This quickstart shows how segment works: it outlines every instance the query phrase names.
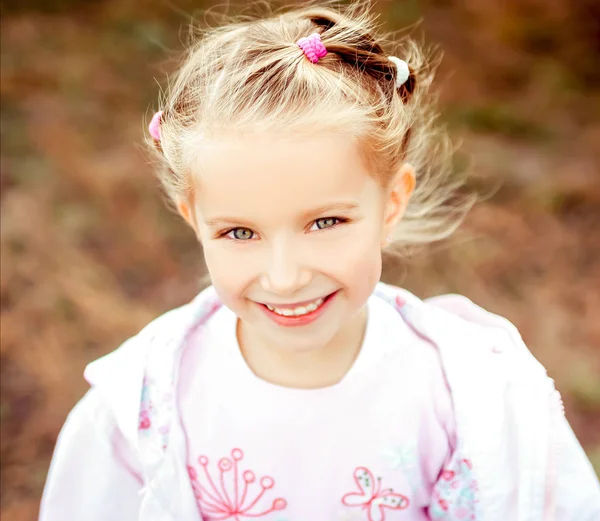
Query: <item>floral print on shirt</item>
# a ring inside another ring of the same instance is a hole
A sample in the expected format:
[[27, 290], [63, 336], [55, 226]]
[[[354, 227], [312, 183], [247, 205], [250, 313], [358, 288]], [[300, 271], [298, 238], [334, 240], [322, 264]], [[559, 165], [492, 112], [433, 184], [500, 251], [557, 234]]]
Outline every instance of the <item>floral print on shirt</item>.
[[478, 487], [472, 471], [472, 464], [470, 460], [454, 457], [448, 466], [444, 468], [433, 490], [429, 513], [432, 520], [473, 521], [479, 521], [477, 493]]
[[260, 518], [277, 511], [283, 511], [287, 506], [287, 502], [283, 497], [269, 498], [269, 494], [275, 485], [275, 480], [269, 476], [264, 476], [259, 479], [253, 471], [248, 469], [242, 472], [240, 468], [244, 455], [242, 449], [236, 448], [231, 451], [231, 457], [222, 457], [212, 469], [208, 457], [204, 455], [200, 456], [197, 461], [202, 469], [198, 472], [194, 466], [188, 466], [188, 471], [196, 499], [200, 508], [202, 516], [206, 521], [229, 520], [241, 521]]

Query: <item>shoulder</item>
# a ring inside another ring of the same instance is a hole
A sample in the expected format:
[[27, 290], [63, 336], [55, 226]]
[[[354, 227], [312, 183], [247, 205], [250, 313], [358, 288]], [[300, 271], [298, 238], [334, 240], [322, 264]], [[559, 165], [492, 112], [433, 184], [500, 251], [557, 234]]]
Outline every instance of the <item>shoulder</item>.
[[90, 389], [77, 403], [69, 413], [65, 425], [71, 431], [76, 432], [89, 425], [94, 425], [102, 430], [110, 431], [115, 426], [114, 417], [106, 406], [99, 392], [95, 389]]
[[521, 368], [536, 372], [545, 377], [546, 373], [545, 369], [535, 358], [525, 343], [517, 327], [507, 318], [489, 311], [478, 305], [465, 296], [456, 294], [447, 294], [430, 298], [425, 301], [429, 308], [439, 315], [441, 313], [451, 317], [456, 322], [460, 321], [463, 327], [475, 334], [475, 339], [482, 339], [492, 355], [503, 355], [515, 362], [520, 362], [515, 369]]
[[525, 344], [516, 326], [506, 318], [491, 312], [476, 304], [465, 296], [457, 294], [445, 294], [425, 299], [421, 299], [407, 290], [388, 285], [379, 284], [377, 290], [388, 302], [392, 304], [407, 322], [420, 333], [432, 339], [445, 354], [444, 359], [460, 359], [469, 358], [473, 363], [476, 359], [495, 358], [499, 363], [498, 354], [502, 360], [516, 364], [512, 372], [516, 376], [522, 370], [530, 376], [534, 373], [546, 377], [546, 372], [542, 365], [537, 361]]
[[445, 294], [425, 299], [425, 303], [429, 306], [449, 314], [460, 319], [464, 322], [468, 324], [483, 328], [488, 331], [493, 330], [500, 330], [511, 336], [513, 341], [518, 344], [523, 341], [515, 325], [506, 318], [502, 316], [489, 311], [476, 304], [467, 297], [459, 294]]

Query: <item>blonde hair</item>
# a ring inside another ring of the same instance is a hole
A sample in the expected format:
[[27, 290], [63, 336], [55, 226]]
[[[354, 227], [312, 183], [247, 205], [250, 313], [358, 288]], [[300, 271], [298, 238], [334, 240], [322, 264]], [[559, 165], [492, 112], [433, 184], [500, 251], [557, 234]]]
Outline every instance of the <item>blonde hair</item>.
[[[453, 173], [453, 146], [443, 126], [438, 123], [437, 101], [430, 88], [440, 54], [425, 50], [406, 35], [394, 43], [389, 34], [380, 34], [369, 1], [356, 1], [347, 6], [331, 6], [329, 2], [293, 8], [261, 16], [229, 18], [223, 26], [199, 30], [181, 66], [162, 97], [161, 139], [152, 142], [157, 155], [159, 179], [173, 203], [193, 197], [190, 170], [199, 139], [227, 132], [266, 131], [297, 133], [330, 130], [345, 132], [355, 139], [372, 174], [384, 187], [405, 161], [413, 165], [417, 174], [416, 188], [396, 233], [397, 244], [407, 246], [433, 242], [449, 236], [458, 226], [474, 202], [474, 197], [460, 195], [462, 180]], [[328, 54], [316, 64], [310, 63], [296, 43], [298, 38], [319, 32]], [[410, 78], [399, 88], [395, 88], [396, 68], [389, 55], [394, 54], [408, 63]]]

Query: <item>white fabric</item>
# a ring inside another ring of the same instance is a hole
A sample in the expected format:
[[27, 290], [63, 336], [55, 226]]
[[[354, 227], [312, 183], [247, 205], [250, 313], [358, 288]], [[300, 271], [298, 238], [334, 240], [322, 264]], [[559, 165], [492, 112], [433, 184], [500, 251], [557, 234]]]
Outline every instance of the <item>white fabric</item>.
[[[438, 352], [433, 345], [416, 335], [398, 316], [394, 308], [374, 295], [368, 301], [368, 319], [364, 342], [353, 366], [338, 384], [322, 389], [290, 389], [266, 382], [253, 374], [240, 352], [236, 337], [237, 316], [223, 306], [196, 336], [191, 337], [182, 360], [179, 388], [182, 421], [188, 440], [188, 464], [195, 469], [194, 483], [212, 497], [198, 501], [207, 519], [213, 519], [212, 514], [234, 510], [228, 505], [250, 504], [251, 496], [260, 493], [259, 478], [265, 475], [274, 480], [274, 486], [247, 513], [267, 512], [276, 498], [281, 498], [284, 509], [260, 517], [261, 521], [275, 521], [280, 515], [290, 520], [334, 521], [354, 514], [357, 520], [374, 491], [363, 493], [353, 479], [356, 469], [365, 467], [386, 488], [406, 499], [388, 495], [389, 501], [398, 500], [398, 505], [384, 509], [388, 520], [426, 521], [433, 489], [455, 446], [454, 420], [450, 393], [445, 383]], [[254, 472], [257, 480], [246, 488], [241, 475], [236, 479], [231, 471], [221, 472], [217, 464], [222, 458], [235, 466], [239, 474], [245, 471]], [[198, 460], [200, 456], [209, 458], [205, 467]], [[239, 463], [232, 456], [232, 450], [238, 451]]]
[[395, 83], [395, 87], [398, 88], [406, 82], [410, 76], [410, 71], [408, 65], [405, 61], [400, 59], [395, 56], [388, 56], [389, 60], [393, 62], [396, 67], [397, 71]]
[[[598, 521], [600, 517], [600, 486], [591, 466], [562, 413], [552, 381], [524, 345], [516, 329], [506, 320], [483, 310], [464, 297], [448, 295], [424, 303], [405, 290], [378, 284], [377, 293], [387, 301], [404, 300], [409, 303], [401, 312], [406, 322], [420, 334], [432, 340], [439, 351], [443, 368], [453, 399], [459, 443], [469, 452], [480, 486], [480, 504], [483, 521]], [[138, 451], [137, 425], [142, 381], [150, 344], [166, 345], [190, 325], [191, 319], [212, 292], [210, 288], [192, 303], [162, 316], [114, 352], [87, 367], [86, 374], [93, 388], [70, 414], [58, 440], [43, 496], [40, 513], [40, 521], [181, 521], [198, 521], [199, 517], [185, 467], [187, 453], [184, 431], [174, 422], [169, 446], [154, 474], [143, 486], [138, 479], [146, 465]]]

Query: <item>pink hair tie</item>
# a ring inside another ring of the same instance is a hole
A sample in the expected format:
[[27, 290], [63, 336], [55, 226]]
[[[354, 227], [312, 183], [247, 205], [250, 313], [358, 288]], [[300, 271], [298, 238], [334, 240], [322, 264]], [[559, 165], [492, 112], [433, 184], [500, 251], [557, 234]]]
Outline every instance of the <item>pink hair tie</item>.
[[321, 37], [319, 33], [314, 33], [308, 36], [300, 38], [297, 42], [297, 44], [303, 51], [306, 57], [313, 63], [317, 63], [319, 59], [327, 55], [327, 51], [321, 40]]
[[151, 135], [155, 140], [160, 141], [161, 139], [161, 131], [160, 127], [162, 115], [164, 114], [162, 110], [155, 113], [149, 125], [149, 131]]

